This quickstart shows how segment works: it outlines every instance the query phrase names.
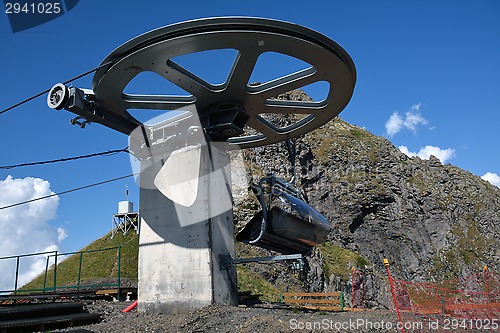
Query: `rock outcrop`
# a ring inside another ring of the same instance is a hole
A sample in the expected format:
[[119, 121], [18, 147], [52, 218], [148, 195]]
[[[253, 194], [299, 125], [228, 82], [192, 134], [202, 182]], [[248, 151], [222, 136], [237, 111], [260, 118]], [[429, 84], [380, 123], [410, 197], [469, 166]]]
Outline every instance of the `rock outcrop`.
[[[500, 228], [500, 189], [465, 170], [449, 164], [443, 165], [434, 155], [428, 160], [406, 156], [385, 138], [378, 137], [361, 128], [349, 124], [338, 118], [320, 128], [297, 139], [297, 156], [296, 160], [297, 184], [303, 191], [309, 203], [325, 216], [331, 223], [332, 230], [329, 236], [329, 243], [344, 251], [336, 264], [331, 253], [325, 253], [325, 247], [319, 247], [308, 264], [310, 270], [303, 279], [314, 289], [327, 289], [340, 278], [344, 284], [349, 280], [350, 266], [371, 270], [375, 276], [383, 276], [385, 270], [381, 259], [388, 258], [392, 263], [393, 274], [398, 278], [414, 281], [440, 279], [464, 276], [480, 271], [485, 264], [492, 270], [498, 271], [500, 262], [499, 232]], [[273, 145], [245, 150], [244, 155], [248, 171], [256, 182], [258, 177], [270, 172], [289, 180], [290, 165], [285, 142]], [[258, 208], [256, 200], [248, 199], [235, 208], [235, 219], [238, 229], [251, 218]], [[286, 99], [308, 99], [307, 95], [299, 90], [279, 96]], [[324, 266], [327, 261], [338, 266], [333, 269]], [[283, 117], [285, 122], [294, 121], [293, 117]]]

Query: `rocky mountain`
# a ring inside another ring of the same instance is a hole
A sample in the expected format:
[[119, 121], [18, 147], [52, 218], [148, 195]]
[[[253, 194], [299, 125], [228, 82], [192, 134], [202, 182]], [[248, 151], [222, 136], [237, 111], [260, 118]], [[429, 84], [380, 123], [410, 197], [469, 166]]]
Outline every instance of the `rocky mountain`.
[[[413, 281], [429, 281], [464, 276], [480, 271], [486, 264], [492, 271], [498, 271], [500, 262], [499, 230], [500, 224], [500, 189], [465, 170], [449, 164], [443, 165], [434, 155], [428, 160], [406, 156], [387, 140], [337, 118], [320, 128], [297, 139], [296, 144], [297, 149], [296, 168], [298, 176], [297, 184], [303, 191], [308, 202], [326, 217], [333, 227], [327, 243], [319, 247], [309, 259], [307, 271], [303, 277], [299, 277], [305, 289], [323, 290], [332, 289], [348, 282], [351, 266], [369, 270], [381, 279], [385, 273], [382, 258], [390, 259], [393, 274], [398, 278]], [[244, 156], [249, 174], [255, 182], [266, 173], [271, 172], [284, 179], [290, 179], [290, 165], [285, 142], [272, 145], [245, 150]], [[240, 229], [258, 210], [257, 200], [238, 205], [235, 210], [235, 221]], [[275, 268], [257, 268], [260, 272], [272, 282], [278, 282], [291, 276], [290, 271], [281, 272]], [[294, 91], [278, 97], [283, 99], [304, 100], [310, 98], [301, 91]], [[289, 122], [294, 120], [289, 117], [274, 121]], [[240, 251], [251, 251], [243, 244]]]

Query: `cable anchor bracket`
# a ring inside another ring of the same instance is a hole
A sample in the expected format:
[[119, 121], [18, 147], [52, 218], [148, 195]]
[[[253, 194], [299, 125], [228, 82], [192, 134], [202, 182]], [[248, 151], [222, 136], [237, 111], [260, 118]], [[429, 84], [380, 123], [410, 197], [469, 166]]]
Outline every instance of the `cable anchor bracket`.
[[82, 89], [72, 86], [68, 87], [61, 83], [58, 83], [52, 87], [47, 96], [47, 103], [50, 108], [57, 110], [65, 109], [78, 115], [69, 122], [74, 125], [78, 125], [82, 128], [92, 122], [86, 118], [90, 114], [95, 114], [93, 106], [91, 102], [94, 98], [94, 91], [87, 89]]
[[[47, 103], [50, 108], [57, 110], [65, 109], [79, 116], [71, 120], [71, 124], [78, 125], [83, 128], [90, 123], [99, 123], [123, 133], [129, 134], [140, 124], [125, 115], [119, 115], [109, 111], [101, 106], [95, 99], [95, 94], [93, 90], [89, 89], [79, 88], [71, 86], [67, 87], [62, 83], [58, 83], [51, 88], [47, 97]], [[83, 122], [79, 120], [84, 120]]]

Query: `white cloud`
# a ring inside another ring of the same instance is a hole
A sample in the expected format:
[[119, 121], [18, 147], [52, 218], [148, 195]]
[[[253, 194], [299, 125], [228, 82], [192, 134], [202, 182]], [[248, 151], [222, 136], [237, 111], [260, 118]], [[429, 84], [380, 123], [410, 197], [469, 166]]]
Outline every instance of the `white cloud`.
[[498, 174], [490, 172], [488, 172], [481, 177], [481, 178], [500, 188], [500, 177]]
[[[0, 230], [2, 230], [2, 237], [0, 237], [0, 257], [57, 250], [59, 242], [67, 235], [65, 229], [52, 227], [48, 222], [56, 217], [56, 213], [59, 202], [59, 198], [55, 196], [49, 198], [2, 210], [0, 214]], [[0, 207], [52, 194], [49, 181], [38, 178], [27, 177], [23, 179], [17, 179], [7, 176], [6, 180], [0, 180]], [[20, 266], [18, 288], [28, 282], [45, 269], [46, 256], [26, 257], [20, 259]], [[16, 259], [0, 260], [0, 290], [14, 289]]]
[[67, 234], [66, 230], [60, 227], [58, 229], [57, 227], [58, 239], [57, 237], [58, 242], [60, 242], [67, 238], [68, 235]]
[[393, 136], [405, 128], [415, 133], [416, 133], [418, 125], [427, 125], [428, 121], [420, 115], [420, 110], [421, 104], [419, 103], [412, 106], [408, 112], [406, 112], [404, 117], [397, 112], [393, 113], [388, 120], [385, 125], [387, 135], [391, 137]]
[[401, 130], [403, 125], [403, 121], [402, 117], [397, 113], [399, 112], [394, 112], [388, 120], [385, 125], [387, 134], [391, 137], [397, 133]]
[[409, 151], [408, 147], [407, 147], [403, 145], [401, 146], [399, 146], [399, 150], [403, 153], [409, 157], [412, 157], [417, 156], [417, 153], [411, 152]]
[[420, 149], [419, 153], [409, 151], [408, 147], [404, 146], [400, 146], [399, 149], [401, 152], [410, 157], [418, 156], [423, 159], [429, 159], [432, 154], [439, 159], [443, 165], [447, 161], [455, 156], [455, 150], [451, 148], [444, 149], [434, 146], [428, 146]]

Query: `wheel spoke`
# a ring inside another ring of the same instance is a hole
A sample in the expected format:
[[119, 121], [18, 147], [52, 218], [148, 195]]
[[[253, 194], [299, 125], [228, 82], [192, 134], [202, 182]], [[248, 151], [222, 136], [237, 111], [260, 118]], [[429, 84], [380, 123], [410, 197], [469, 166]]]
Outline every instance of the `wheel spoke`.
[[131, 95], [123, 94], [122, 97], [126, 104], [126, 109], [148, 109], [169, 110], [173, 110], [193, 104], [197, 100], [192, 96], [166, 96], [144, 95]]
[[310, 114], [314, 115], [322, 112], [324, 108], [328, 103], [327, 98], [324, 101], [318, 102], [298, 101], [280, 100], [266, 100], [266, 104], [265, 113], [284, 114]]
[[217, 88], [217, 87], [210, 84], [188, 70], [176, 63], [168, 59], [167, 64], [167, 70], [163, 71], [157, 71], [155, 72], [171, 82], [175, 85], [197, 97], [198, 97], [211, 92]]
[[249, 82], [252, 73], [256, 64], [258, 58], [261, 52], [254, 51], [249, 49], [247, 50], [240, 51], [234, 63], [229, 76], [227, 85], [228, 89], [232, 90], [245, 90]]
[[264, 98], [271, 98], [276, 97], [279, 95], [310, 84], [316, 82], [315, 77], [316, 70], [313, 66], [295, 73], [270, 81], [261, 85], [249, 87], [247, 88], [249, 93], [257, 95]]
[[275, 126], [266, 120], [261, 117], [257, 116], [259, 117], [253, 117], [249, 119], [246, 125], [252, 128], [261, 133], [267, 137], [274, 136], [278, 134], [275, 129]]

